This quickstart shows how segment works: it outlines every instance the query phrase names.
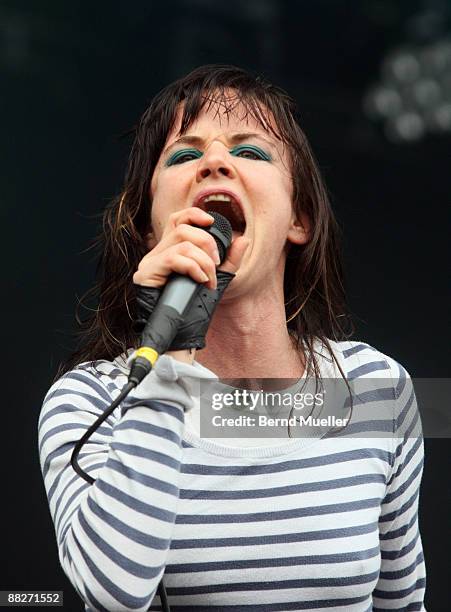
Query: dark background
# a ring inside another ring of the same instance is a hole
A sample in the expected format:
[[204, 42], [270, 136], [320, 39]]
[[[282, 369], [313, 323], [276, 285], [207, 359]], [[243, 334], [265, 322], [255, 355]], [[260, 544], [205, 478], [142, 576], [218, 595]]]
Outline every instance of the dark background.
[[[414, 377], [447, 377], [449, 368], [445, 319], [446, 299], [445, 247], [448, 235], [445, 214], [449, 208], [451, 134], [431, 134], [414, 143], [394, 143], [387, 139], [381, 124], [370, 121], [361, 108], [366, 89], [378, 78], [381, 60], [396, 45], [451, 33], [447, 1], [325, 1], [249, 0], [207, 1], [62, 2], [58, 0], [0, 2], [1, 138], [3, 276], [8, 288], [3, 297], [4, 368], [7, 397], [3, 403], [2, 466], [4, 485], [2, 500], [2, 575], [0, 589], [64, 589], [65, 610], [82, 610], [80, 602], [59, 566], [56, 545], [38, 462], [36, 425], [41, 403], [59, 364], [73, 346], [75, 300], [91, 286], [96, 268], [91, 256], [82, 253], [98, 230], [97, 214], [120, 188], [130, 141], [119, 136], [133, 126], [159, 88], [202, 63], [231, 63], [259, 72], [288, 90], [299, 102], [303, 124], [318, 158], [344, 232], [350, 306], [356, 321], [355, 339], [364, 340], [400, 361]], [[449, 610], [449, 440], [428, 438], [421, 501], [421, 528], [428, 573], [427, 612]], [[418, 35], [418, 19], [427, 12], [436, 12], [427, 29]]]

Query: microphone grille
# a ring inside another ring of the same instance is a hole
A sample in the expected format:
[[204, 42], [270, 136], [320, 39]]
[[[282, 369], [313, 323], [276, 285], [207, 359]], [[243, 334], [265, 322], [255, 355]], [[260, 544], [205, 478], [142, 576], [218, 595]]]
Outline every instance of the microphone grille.
[[207, 211], [209, 215], [211, 215], [215, 220], [211, 227], [213, 227], [222, 233], [229, 244], [231, 243], [232, 235], [232, 227], [228, 219], [219, 213], [215, 211]]
[[228, 219], [215, 211], [206, 211], [215, 219], [213, 224], [208, 228], [203, 228], [214, 237], [217, 244], [221, 263], [225, 260], [227, 250], [232, 241], [232, 227]]

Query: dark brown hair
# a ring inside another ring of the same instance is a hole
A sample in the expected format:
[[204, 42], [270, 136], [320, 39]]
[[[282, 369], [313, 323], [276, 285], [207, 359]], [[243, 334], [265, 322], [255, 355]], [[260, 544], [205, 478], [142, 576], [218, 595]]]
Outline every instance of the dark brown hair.
[[204, 108], [215, 104], [219, 112], [228, 114], [239, 104], [243, 105], [247, 113], [287, 146], [290, 153], [293, 182], [293, 204], [295, 211], [308, 214], [312, 230], [311, 238], [307, 245], [291, 245], [287, 258], [284, 281], [287, 326], [298, 347], [305, 344], [314, 372], [318, 373], [313, 347], [314, 338], [321, 340], [331, 352], [328, 339], [341, 340], [350, 335], [350, 320], [346, 311], [338, 227], [318, 168], [308, 142], [299, 124], [295, 103], [283, 90], [237, 67], [225, 65], [207, 65], [197, 69], [166, 87], [155, 97], [136, 128], [122, 192], [107, 207], [104, 213], [102, 231], [95, 244], [100, 250], [98, 281], [88, 294], [96, 298], [97, 306], [83, 322], [77, 317], [80, 327], [80, 348], [59, 368], [58, 377], [81, 362], [102, 359], [110, 360], [132, 347], [136, 347], [138, 339], [132, 328], [136, 305], [132, 277], [147, 250], [145, 238], [150, 229], [150, 182], [168, 135], [173, 125], [179, 105], [183, 102], [183, 113], [180, 133], [184, 133]]

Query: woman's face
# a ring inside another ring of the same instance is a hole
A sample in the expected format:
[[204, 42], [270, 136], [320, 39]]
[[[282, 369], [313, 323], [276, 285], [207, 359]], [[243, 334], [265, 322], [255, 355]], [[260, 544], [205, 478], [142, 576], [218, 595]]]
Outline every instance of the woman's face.
[[159, 241], [171, 213], [193, 206], [199, 206], [206, 210], [215, 210], [228, 217], [232, 224], [234, 237], [243, 234], [250, 242], [233, 285], [260, 285], [277, 272], [283, 277], [287, 241], [301, 245], [308, 240], [306, 219], [296, 220], [292, 204], [292, 182], [288, 152], [283, 144], [259, 125], [251, 116], [246, 117], [245, 108], [237, 106], [232, 113], [224, 114], [219, 106], [212, 105], [210, 109], [202, 112], [183, 135], [179, 135], [181, 112], [180, 108], [173, 129], [168, 137], [152, 178], [151, 187], [153, 241]]

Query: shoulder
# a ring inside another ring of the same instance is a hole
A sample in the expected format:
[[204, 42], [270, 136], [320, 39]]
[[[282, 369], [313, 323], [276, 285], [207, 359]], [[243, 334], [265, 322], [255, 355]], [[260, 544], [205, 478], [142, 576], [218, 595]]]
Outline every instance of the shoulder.
[[63, 389], [70, 391], [82, 391], [89, 387], [102, 396], [102, 390], [109, 389], [110, 393], [121, 384], [125, 377], [123, 369], [119, 368], [116, 361], [100, 360], [96, 360], [82, 363], [64, 374], [57, 380], [53, 383], [46, 396]]
[[330, 345], [336, 360], [340, 365], [347, 378], [352, 380], [360, 377], [381, 378], [391, 379], [396, 384], [410, 378], [408, 372], [398, 361], [367, 343], [360, 341], [347, 341], [337, 342], [329, 340]]
[[361, 382], [366, 389], [391, 389], [390, 394], [392, 399], [399, 400], [403, 403], [412, 399], [413, 391], [412, 380], [406, 368], [395, 359], [365, 342], [359, 341], [348, 341], [336, 342], [329, 339], [329, 344], [335, 358], [332, 359], [329, 351], [325, 345], [319, 345], [322, 358], [328, 365], [326, 372], [334, 372], [325, 376], [334, 377], [344, 377], [351, 383]]
[[380, 397], [393, 416], [395, 428], [415, 426], [419, 428], [419, 416], [413, 383], [407, 370], [398, 361], [366, 343], [358, 341], [331, 342], [331, 348], [347, 379], [354, 389], [359, 389], [359, 393], [366, 390], [370, 394], [376, 392], [376, 396]]
[[[367, 436], [375, 426], [378, 437], [383, 432], [389, 432], [393, 452], [399, 453], [395, 446], [402, 438], [409, 438], [420, 446], [422, 435], [421, 419], [417, 404], [413, 383], [407, 370], [396, 360], [370, 345], [360, 341], [349, 341], [339, 342], [329, 341], [335, 360], [340, 366], [352, 397], [352, 416], [354, 428], [361, 433], [363, 426]], [[351, 431], [348, 424], [347, 434]], [[336, 377], [342, 376], [341, 372]]]
[[49, 412], [53, 413], [71, 412], [76, 408], [83, 411], [99, 414], [117, 397], [127, 380], [125, 370], [117, 358], [113, 361], [98, 360], [81, 363], [54, 382], [46, 394], [44, 399], [40, 417], [40, 422], [47, 417]]

